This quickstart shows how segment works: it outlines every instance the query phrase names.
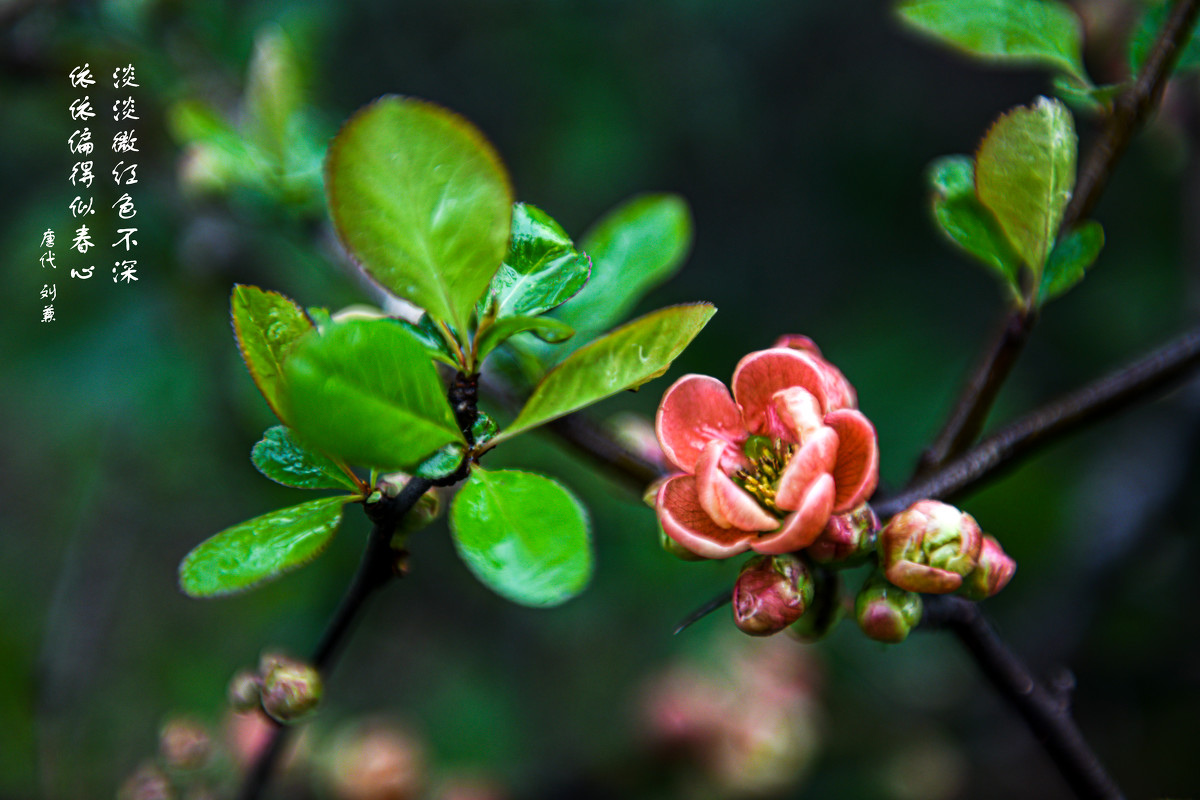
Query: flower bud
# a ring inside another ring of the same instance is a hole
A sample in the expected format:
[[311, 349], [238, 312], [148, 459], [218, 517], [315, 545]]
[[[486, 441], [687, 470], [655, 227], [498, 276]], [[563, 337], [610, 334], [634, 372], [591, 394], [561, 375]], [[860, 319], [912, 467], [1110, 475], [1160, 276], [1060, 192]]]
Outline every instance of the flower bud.
[[901, 643], [921, 619], [923, 606], [920, 595], [893, 585], [877, 571], [865, 583], [857, 596], [855, 606], [856, 618], [860, 628], [869, 638], [886, 643]]
[[227, 690], [227, 697], [230, 705], [236, 712], [246, 712], [259, 708], [262, 679], [258, 673], [248, 669], [237, 672], [230, 681]]
[[814, 542], [805, 551], [806, 555], [817, 564], [835, 564], [848, 566], [859, 561], [875, 549], [879, 528], [879, 520], [870, 505], [865, 503], [853, 511], [833, 516]]
[[810, 569], [804, 560], [793, 554], [754, 556], [743, 565], [734, 588], [732, 605], [736, 624], [744, 633], [757, 636], [765, 636], [777, 633], [796, 621], [813, 602], [814, 582]]
[[813, 643], [822, 639], [836, 626], [844, 614], [844, 610], [841, 599], [842, 583], [840, 576], [830, 570], [815, 565], [811, 570], [813, 576], [814, 592], [812, 602], [800, 618], [786, 629], [788, 636], [802, 643]]
[[278, 722], [286, 724], [297, 720], [314, 710], [321, 700], [323, 685], [319, 672], [311, 665], [276, 654], [263, 656], [262, 708], [267, 714]]
[[156, 766], [152, 764], [143, 764], [123, 782], [117, 793], [118, 800], [171, 800], [175, 797], [167, 776]]
[[344, 732], [335, 739], [330, 756], [329, 777], [334, 796], [340, 800], [409, 800], [420, 796], [425, 780], [425, 758], [420, 743], [410, 736], [386, 723], [379, 722], [370, 724], [358, 730]]
[[982, 533], [974, 518], [952, 506], [933, 500], [921, 500], [895, 516], [880, 533], [878, 545], [883, 568], [887, 577], [893, 584], [909, 591], [939, 594], [953, 592], [962, 585], [963, 578], [975, 568], [982, 543]]
[[979, 601], [994, 595], [1006, 586], [1015, 573], [1016, 562], [1004, 552], [998, 541], [993, 537], [984, 535], [976, 568], [965, 577], [959, 593], [970, 600]]
[[212, 741], [207, 729], [196, 721], [185, 718], [175, 718], [165, 723], [160, 732], [159, 743], [159, 753], [163, 763], [171, 769], [188, 771], [200, 768], [208, 761], [212, 748]]

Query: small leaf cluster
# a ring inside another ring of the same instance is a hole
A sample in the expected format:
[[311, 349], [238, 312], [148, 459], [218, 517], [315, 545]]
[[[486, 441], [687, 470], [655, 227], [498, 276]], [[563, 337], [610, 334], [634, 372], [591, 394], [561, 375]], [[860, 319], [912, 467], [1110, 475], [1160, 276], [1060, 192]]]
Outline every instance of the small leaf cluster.
[[315, 213], [320, 211], [321, 173], [325, 139], [319, 126], [306, 109], [304, 71], [298, 45], [283, 29], [273, 25], [259, 31], [246, 77], [246, 87], [238, 112], [227, 114], [201, 100], [181, 100], [170, 109], [169, 121], [174, 137], [187, 148], [182, 176], [186, 187], [200, 192], [222, 194], [246, 188], [264, 194], [282, 204]]
[[[1097, 85], [1091, 80], [1083, 64], [1084, 28], [1075, 10], [1060, 0], [904, 0], [895, 7], [898, 18], [912, 30], [947, 45], [968, 56], [1000, 65], [1041, 67], [1052, 71], [1055, 90], [1063, 100], [1084, 111], [1111, 111], [1116, 97], [1144, 68], [1152, 46], [1168, 17], [1172, 5], [1164, 0], [1155, 0], [1146, 4], [1127, 41], [1126, 50], [1130, 78], [1120, 83]], [[1194, 33], [1183, 49], [1175, 68], [1177, 72], [1200, 69], [1200, 37]]]
[[[586, 239], [595, 256], [577, 248], [562, 227], [540, 208], [513, 200], [510, 178], [488, 141], [465, 119], [436, 105], [410, 98], [384, 97], [353, 115], [332, 143], [326, 161], [326, 189], [333, 223], [350, 256], [386, 291], [425, 310], [416, 322], [360, 313], [331, 315], [254, 286], [235, 286], [231, 303], [235, 337], [252, 378], [279, 422], [254, 448], [251, 461], [268, 478], [295, 488], [350, 490], [257, 517], [221, 532], [192, 551], [180, 567], [181, 586], [192, 596], [212, 596], [246, 589], [310, 561], [329, 544], [348, 502], [374, 504], [403, 482], [385, 474], [403, 472], [445, 487], [465, 480], [451, 507], [449, 520], [456, 547], [468, 569], [499, 594], [524, 605], [549, 606], [566, 601], [584, 588], [592, 570], [587, 512], [567, 489], [550, 478], [516, 470], [484, 470], [478, 462], [493, 446], [661, 375], [716, 313], [709, 303], [662, 308], [602, 334], [594, 326], [621, 320], [643, 292], [675, 271], [688, 247], [690, 223], [684, 203], [672, 196], [639, 197], [606, 217]], [[515, 418], [503, 429], [478, 407], [479, 375], [486, 358], [502, 351], [530, 383], [529, 396]], [[552, 350], [571, 339], [588, 341], [557, 360]], [[451, 367], [453, 378], [447, 382], [438, 363]], [[371, 480], [362, 480], [355, 469], [371, 470]], [[404, 527], [392, 548], [403, 548]], [[575, 323], [592, 329], [577, 337]]]
[[1039, 98], [1032, 106], [1015, 108], [1002, 115], [992, 126], [980, 144], [975, 156], [949, 156], [933, 162], [929, 171], [934, 219], [945, 236], [1001, 279], [1016, 304], [1029, 308], [1040, 306], [1076, 285], [1097, 257], [1105, 242], [1101, 225], [1089, 220], [1062, 233], [1063, 218], [1076, 181], [1077, 139], [1071, 114], [1058, 100]]

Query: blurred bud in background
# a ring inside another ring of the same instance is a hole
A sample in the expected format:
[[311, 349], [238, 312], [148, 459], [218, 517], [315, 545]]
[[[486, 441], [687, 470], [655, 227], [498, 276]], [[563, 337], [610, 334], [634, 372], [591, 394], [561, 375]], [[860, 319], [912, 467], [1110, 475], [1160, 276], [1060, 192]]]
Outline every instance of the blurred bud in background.
[[409, 800], [420, 796], [423, 790], [426, 771], [424, 750], [417, 739], [393, 724], [379, 720], [353, 726], [337, 735], [329, 751], [327, 778], [332, 795], [340, 800]]
[[801, 783], [819, 748], [819, 708], [814, 696], [818, 670], [810, 652], [785, 639], [765, 641], [725, 636], [713, 639], [703, 660], [717, 666], [705, 668], [700, 659], [673, 665], [648, 683], [641, 705], [652, 749], [663, 768], [680, 782], [712, 798], [739, 798], [792, 790]]
[[159, 738], [159, 757], [166, 767], [173, 770], [190, 771], [199, 769], [207, 763], [212, 753], [212, 739], [207, 729], [197, 721], [184, 717], [177, 717], [167, 721], [161, 728]]

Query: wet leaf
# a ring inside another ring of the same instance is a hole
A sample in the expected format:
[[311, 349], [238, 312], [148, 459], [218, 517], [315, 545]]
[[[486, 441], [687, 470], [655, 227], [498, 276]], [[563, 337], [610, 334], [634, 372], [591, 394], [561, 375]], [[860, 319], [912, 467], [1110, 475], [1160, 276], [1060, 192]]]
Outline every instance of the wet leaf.
[[498, 156], [479, 131], [463, 118], [434, 104], [389, 95], [357, 112], [345, 125], [330, 146], [326, 168], [328, 200], [335, 227], [348, 250], [377, 282], [393, 293], [420, 306], [436, 320], [448, 321], [461, 333], [468, 329], [471, 312], [504, 258], [509, 238], [512, 199], [509, 178]]
[[353, 500], [352, 496], [322, 498], [272, 512], [241, 523], [225, 530], [202, 543], [189, 553], [180, 564], [179, 579], [182, 590], [191, 597], [212, 597], [243, 591], [307, 564], [325, 549], [339, 527], [344, 504]]
[[234, 332], [245, 363], [256, 385], [277, 417], [286, 424], [288, 420], [281, 412], [280, 396], [284, 388], [283, 363], [298, 340], [313, 329], [312, 323], [297, 304], [280, 294], [263, 290], [258, 287], [238, 284], [234, 287], [231, 303]]
[[563, 486], [541, 475], [511, 470], [485, 471], [476, 467], [454, 500], [450, 516], [452, 535], [461, 559], [481, 582], [507, 599], [523, 605], [541, 607], [559, 605], [582, 591], [590, 579], [592, 568], [589, 528], [583, 507]]
[[288, 389], [286, 405], [297, 433], [316, 447], [347, 462], [386, 471], [409, 470], [440, 447], [451, 442], [463, 442], [441, 382], [424, 346], [392, 319], [373, 320], [352, 320], [331, 325], [323, 333], [309, 335], [298, 345], [286, 364]]
[[575, 352], [547, 374], [535, 388], [523, 409], [510, 426], [497, 437], [497, 442], [592, 404], [626, 389], [635, 388], [664, 373], [671, 363], [703, 328], [716, 310], [710, 303], [668, 307], [644, 316], [617, 329]]

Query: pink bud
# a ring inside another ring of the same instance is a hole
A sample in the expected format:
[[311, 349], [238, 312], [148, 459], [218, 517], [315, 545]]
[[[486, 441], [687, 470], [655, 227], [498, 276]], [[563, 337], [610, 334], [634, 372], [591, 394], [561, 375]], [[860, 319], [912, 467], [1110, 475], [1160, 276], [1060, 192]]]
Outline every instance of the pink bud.
[[757, 636], [767, 636], [781, 631], [798, 619], [812, 603], [814, 587], [810, 568], [801, 558], [792, 553], [772, 556], [756, 556], [743, 565], [734, 588], [733, 603], [735, 622], [744, 633]]
[[879, 526], [879, 520], [870, 505], [865, 503], [856, 509], [850, 512], [833, 516], [814, 542], [806, 550], [806, 555], [818, 564], [834, 564], [839, 562], [856, 561], [875, 549]]
[[963, 577], [975, 568], [982, 543], [982, 533], [974, 518], [952, 506], [933, 500], [921, 500], [895, 516], [880, 533], [878, 545], [883, 568], [889, 580], [895, 585], [913, 592], [941, 594], [956, 591], [962, 584]]
[[892, 584], [879, 573], [875, 573], [865, 582], [856, 599], [856, 618], [861, 629], [869, 638], [886, 643], [900, 643], [921, 620], [923, 605], [919, 594], [902, 589]]
[[985, 535], [982, 544], [976, 568], [966, 576], [959, 593], [971, 600], [979, 601], [995, 595], [1008, 584], [1016, 571], [1016, 562], [1004, 552], [998, 541], [993, 537]]
[[423, 748], [417, 741], [396, 728], [384, 723], [372, 723], [366, 727], [339, 737], [333, 749], [330, 772], [330, 777], [335, 796], [341, 800], [408, 800], [419, 796], [423, 788], [425, 771]]
[[203, 766], [208, 761], [212, 748], [211, 738], [206, 728], [194, 720], [183, 718], [176, 718], [168, 721], [160, 731], [159, 744], [159, 752], [164, 764], [173, 770], [194, 770]]
[[156, 766], [152, 764], [143, 764], [123, 782], [117, 793], [118, 800], [171, 800], [175, 797], [167, 776]]

